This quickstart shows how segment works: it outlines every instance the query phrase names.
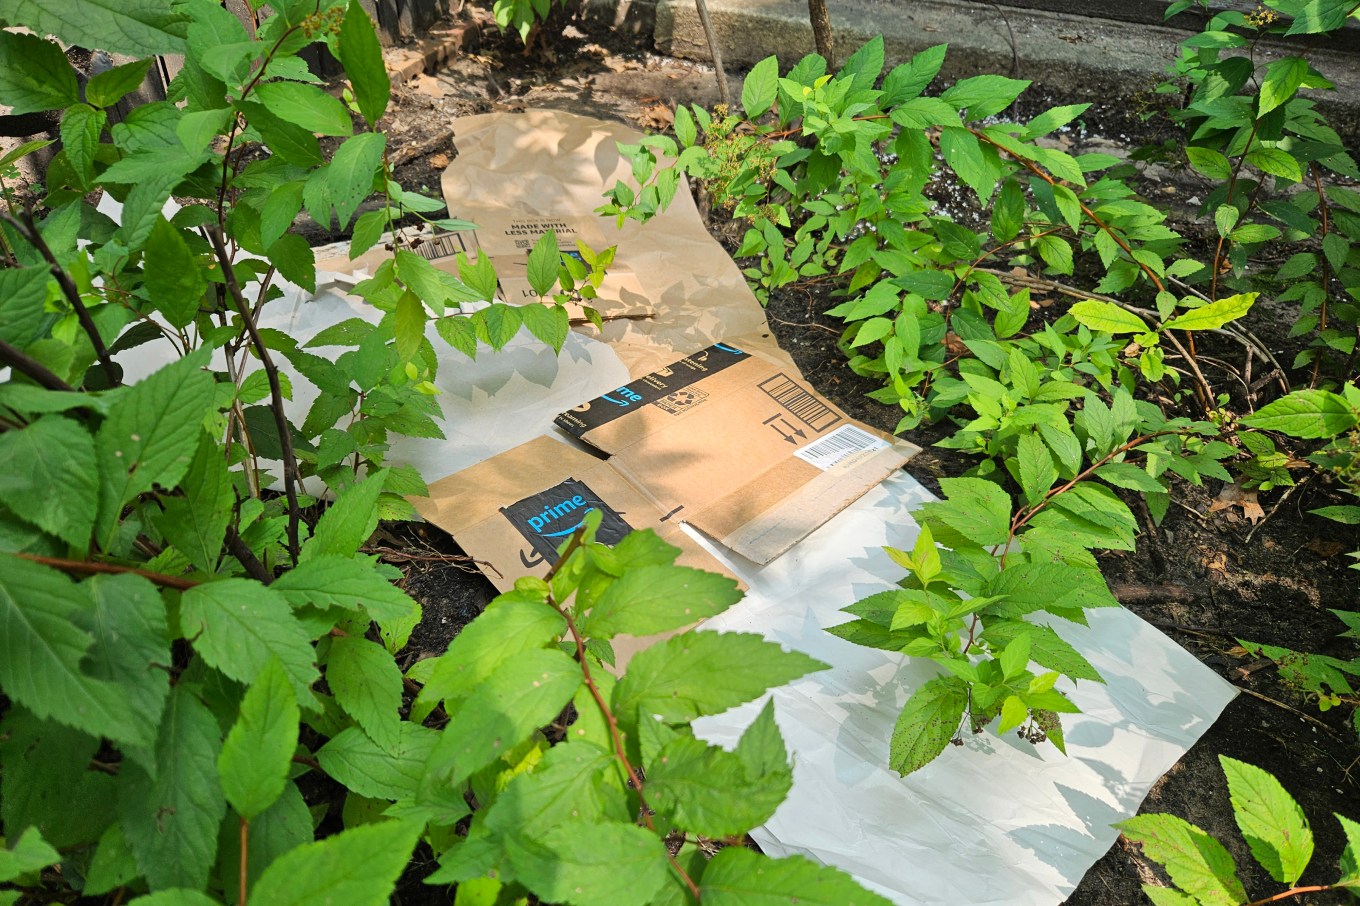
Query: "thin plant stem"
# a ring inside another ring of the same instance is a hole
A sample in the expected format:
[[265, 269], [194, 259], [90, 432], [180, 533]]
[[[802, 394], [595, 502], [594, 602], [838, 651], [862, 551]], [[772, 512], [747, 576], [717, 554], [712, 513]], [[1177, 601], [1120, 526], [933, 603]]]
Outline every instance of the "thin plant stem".
[[710, 17], [706, 0], [695, 0], [696, 8], [702, 24], [715, 70], [720, 103], [730, 108], [730, 94], [719, 45]]
[[278, 370], [266, 345], [263, 340], [239, 285], [220, 229], [214, 224], [209, 224], [204, 230], [222, 269], [227, 291], [243, 321], [244, 326], [259, 357], [270, 387], [272, 412], [274, 416], [282, 451], [284, 481], [289, 511], [287, 530], [291, 563], [296, 566], [300, 556], [299, 527], [302, 518], [297, 492], [300, 475], [291, 435], [292, 430], [284, 411], [284, 400]]
[[241, 817], [240, 821], [239, 846], [240, 850], [239, 863], [239, 873], [238, 906], [247, 906], [248, 868], [248, 861], [249, 823], [247, 819]]
[[145, 578], [159, 586], [179, 590], [188, 590], [200, 584], [194, 580], [157, 573], [133, 567], [116, 564], [40, 556], [18, 552], [13, 552], [13, 556], [56, 569], [67, 573], [79, 575], [110, 574], [133, 574]]

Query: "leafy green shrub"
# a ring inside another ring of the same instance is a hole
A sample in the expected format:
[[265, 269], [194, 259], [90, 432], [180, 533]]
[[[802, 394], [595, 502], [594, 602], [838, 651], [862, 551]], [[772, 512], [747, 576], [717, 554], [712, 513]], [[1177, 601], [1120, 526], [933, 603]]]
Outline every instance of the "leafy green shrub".
[[[3, 23], [120, 53], [184, 53], [169, 101], [144, 105], [110, 128], [107, 111], [144, 78], [146, 58], [78, 84], [57, 43], [29, 34], [0, 31], [0, 100], [19, 112], [61, 110], [62, 145], [33, 201], [6, 191], [0, 223], [0, 569], [0, 900], [112, 896], [135, 903], [385, 903], [419, 847], [442, 861], [435, 883], [458, 882], [460, 904], [526, 895], [573, 904], [667, 901], [749, 902], [758, 895], [822, 890], [827, 901], [881, 903], [840, 873], [797, 859], [773, 861], [736, 846], [707, 861], [695, 841], [739, 836], [772, 813], [791, 783], [787, 754], [768, 708], [730, 754], [694, 739], [688, 723], [821, 666], [749, 635], [691, 634], [640, 653], [617, 679], [604, 669], [614, 634], [672, 630], [737, 600], [732, 581], [671, 565], [677, 552], [645, 532], [609, 549], [578, 533], [550, 576], [499, 598], [440, 656], [402, 671], [395, 658], [421, 617], [419, 605], [391, 582], [401, 574], [363, 549], [380, 519], [404, 517], [425, 485], [413, 470], [384, 462], [391, 435], [437, 436], [436, 358], [426, 327], [468, 355], [505, 345], [522, 327], [559, 350], [569, 328], [563, 301], [590, 303], [613, 250], [565, 256], [548, 233], [529, 255], [528, 280], [551, 304], [515, 307], [493, 302], [498, 281], [487, 260], [460, 260], [460, 280], [436, 269], [394, 234], [394, 254], [355, 290], [375, 311], [325, 330], [306, 345], [259, 322], [279, 293], [275, 275], [309, 289], [315, 284], [314, 253], [291, 227], [298, 212], [354, 232], [349, 254], [359, 256], [408, 213], [440, 230], [469, 226], [393, 181], [379, 122], [391, 91], [375, 35], [361, 5], [296, 0], [275, 4], [251, 32], [213, 0], [167, 7], [54, 0]], [[297, 53], [319, 40], [347, 67], [350, 107], [318, 87]], [[175, 360], [130, 384], [115, 357], [155, 339]], [[283, 405], [293, 389], [281, 361], [318, 391], [298, 425]], [[329, 507], [303, 494], [301, 479], [316, 476], [336, 495]], [[122, 202], [121, 223], [102, 215], [88, 199], [98, 191]], [[260, 464], [282, 462], [281, 488]], [[483, 303], [472, 316], [454, 312], [461, 302]], [[316, 133], [339, 143], [328, 159]]]
[[1143, 891], [1156, 906], [1211, 906], [1215, 904], [1243, 904], [1261, 906], [1328, 890], [1360, 890], [1360, 824], [1336, 814], [1347, 841], [1340, 865], [1341, 876], [1334, 884], [1295, 886], [1313, 857], [1314, 841], [1309, 822], [1300, 807], [1273, 775], [1257, 767], [1220, 755], [1220, 762], [1227, 780], [1234, 818], [1256, 862], [1278, 883], [1288, 885], [1288, 889], [1260, 899], [1251, 900], [1238, 877], [1233, 857], [1221, 843], [1194, 825], [1169, 814], [1143, 814], [1118, 824], [1124, 835], [1141, 845], [1144, 855], [1164, 868], [1174, 888], [1143, 884]]
[[500, 28], [514, 31], [526, 47], [532, 46], [532, 34], [548, 20], [555, 6], [559, 8], [565, 8], [567, 0], [494, 0], [492, 7], [493, 16]]

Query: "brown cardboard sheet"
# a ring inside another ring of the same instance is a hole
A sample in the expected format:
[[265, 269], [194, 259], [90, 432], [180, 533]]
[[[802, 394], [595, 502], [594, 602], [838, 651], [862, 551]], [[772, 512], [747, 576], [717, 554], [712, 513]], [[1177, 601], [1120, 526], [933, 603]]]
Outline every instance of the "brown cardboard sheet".
[[853, 420], [806, 385], [793, 368], [720, 342], [558, 416], [558, 426], [609, 456], [608, 463], [672, 518], [689, 524], [741, 556], [762, 564], [773, 560], [904, 464], [916, 449]]
[[[599, 509], [605, 514], [596, 538], [605, 543], [615, 543], [631, 530], [652, 529], [664, 540], [681, 550], [677, 564], [731, 575], [606, 461], [564, 442], [544, 435], [431, 484], [429, 498], [410, 498], [418, 512], [429, 521], [450, 532], [498, 589], [508, 591], [521, 576], [546, 576], [560, 544], [570, 536], [588, 510]], [[633, 653], [673, 633], [641, 638], [619, 638], [613, 643], [619, 669]]]

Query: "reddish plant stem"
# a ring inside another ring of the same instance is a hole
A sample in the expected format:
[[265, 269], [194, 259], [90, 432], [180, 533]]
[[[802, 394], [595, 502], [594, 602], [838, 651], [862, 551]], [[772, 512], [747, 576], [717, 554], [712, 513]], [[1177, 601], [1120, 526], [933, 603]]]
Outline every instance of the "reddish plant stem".
[[[622, 767], [638, 798], [642, 821], [649, 830], [656, 832], [656, 828], [651, 816], [652, 811], [645, 798], [643, 780], [628, 758], [617, 720], [595, 681], [588, 662], [584, 639], [577, 627], [570, 610], [556, 602], [549, 593], [547, 602], [563, 616], [575, 645], [577, 659], [582, 671], [584, 683], [605, 719], [613, 742], [616, 758]], [[550, 581], [559, 569], [582, 544], [584, 529], [578, 529], [544, 580]], [[667, 848], [667, 859], [697, 902], [701, 896], [701, 890]]]
[[[1325, 241], [1330, 231], [1329, 207], [1320, 180], [1319, 169], [1316, 163], [1310, 163], [1310, 169], [1319, 203], [1321, 215], [1321, 237], [1324, 243], [1324, 252], [1322, 256], [1322, 299], [1320, 303], [1318, 329], [1319, 333], [1326, 329], [1328, 317], [1328, 304], [1331, 275], [1330, 263], [1325, 252]], [[1321, 355], [1314, 359], [1310, 377], [1310, 389], [1316, 387], [1320, 375]], [[1349, 366], [1342, 375], [1349, 374]]]
[[248, 866], [248, 821], [244, 818], [240, 818], [240, 853], [238, 906], [247, 906]]
[[1312, 885], [1303, 887], [1295, 887], [1269, 897], [1253, 901], [1243, 906], [1264, 906], [1308, 893], [1326, 892], [1333, 889], [1333, 885]]
[[107, 574], [132, 574], [140, 576], [162, 587], [180, 590], [186, 590], [196, 587], [199, 583], [190, 579], [165, 575], [133, 567], [116, 564], [48, 557], [16, 552], [14, 556], [68, 573], [80, 575]]

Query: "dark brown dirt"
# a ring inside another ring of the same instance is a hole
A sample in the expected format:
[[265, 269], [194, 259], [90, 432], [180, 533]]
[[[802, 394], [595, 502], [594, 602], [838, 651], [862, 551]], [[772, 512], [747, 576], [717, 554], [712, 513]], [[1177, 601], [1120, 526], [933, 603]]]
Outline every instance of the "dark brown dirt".
[[[1232, 850], [1252, 898], [1266, 897], [1281, 890], [1253, 862], [1232, 819], [1218, 756], [1224, 755], [1264, 767], [1299, 800], [1317, 835], [1317, 853], [1301, 884], [1334, 881], [1343, 841], [1332, 811], [1360, 819], [1360, 745], [1346, 706], [1320, 714], [1315, 703], [1282, 684], [1276, 669], [1249, 656], [1237, 639], [1350, 657], [1356, 652], [1337, 636], [1344, 628], [1327, 609], [1360, 609], [1359, 577], [1344, 552], [1360, 548], [1360, 532], [1307, 514], [1307, 510], [1339, 501], [1331, 489], [1314, 479], [1287, 495], [1278, 490], [1261, 496], [1268, 520], [1253, 526], [1235, 507], [1210, 511], [1218, 483], [1208, 490], [1181, 485], [1164, 523], [1143, 533], [1136, 553], [1103, 556], [1105, 575], [1129, 608], [1156, 625], [1243, 692], [1202, 739], [1152, 790], [1142, 810], [1175, 814], [1203, 827]], [[403, 184], [438, 192], [438, 174], [454, 152], [447, 130], [455, 115], [552, 106], [655, 129], [667, 125], [664, 110], [678, 101], [710, 104], [717, 98], [711, 71], [651, 54], [629, 37], [578, 22], [550, 45], [554, 56], [523, 56], [486, 27], [485, 14], [470, 8], [462, 16], [484, 28], [481, 55], [456, 57], [441, 71], [395, 91], [388, 129], [393, 149], [416, 149], [397, 171]], [[776, 336], [815, 387], [855, 417], [891, 432], [901, 413], [864, 397], [877, 384], [850, 372], [837, 345], [841, 324], [820, 314], [833, 303], [825, 287], [792, 287], [773, 294], [767, 313]], [[409, 568], [409, 589], [424, 603], [427, 613], [408, 650], [412, 658], [437, 654], [490, 597], [489, 584], [452, 566], [423, 564]], [[1148, 903], [1139, 884], [1166, 882], [1123, 838], [1093, 867], [1066, 903], [1071, 906]], [[1130, 149], [1141, 141], [1163, 142], [1167, 136], [1144, 124], [1121, 102], [1087, 114], [1084, 132], [1072, 137], [1090, 150]], [[904, 434], [925, 449], [907, 469], [934, 491], [941, 476], [964, 474], [977, 461], [930, 445], [953, 431], [946, 423]], [[1203, 190], [1192, 179], [1156, 161], [1140, 165], [1140, 191], [1190, 216]], [[1289, 362], [1295, 350], [1284, 347], [1288, 315], [1264, 309], [1247, 323]], [[414, 889], [405, 888], [402, 902], [431, 902]], [[1304, 897], [1291, 902], [1340, 903], [1338, 896]], [[731, 232], [716, 224], [714, 234], [729, 241]]]

